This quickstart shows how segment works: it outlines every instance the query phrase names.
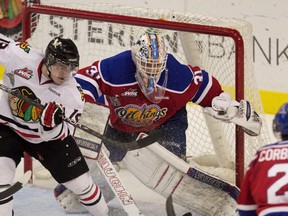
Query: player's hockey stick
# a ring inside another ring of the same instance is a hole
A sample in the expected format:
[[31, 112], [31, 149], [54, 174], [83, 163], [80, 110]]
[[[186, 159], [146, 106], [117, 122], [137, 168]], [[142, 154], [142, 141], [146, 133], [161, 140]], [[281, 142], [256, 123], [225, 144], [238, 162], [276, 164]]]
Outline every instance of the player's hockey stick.
[[[145, 147], [155, 142], [163, 136], [161, 135], [163, 135], [161, 130], [154, 130], [146, 137], [142, 139], [136, 141], [126, 142], [122, 142], [111, 139], [106, 136], [101, 134], [94, 130], [86, 126], [72, 120], [66, 117], [63, 120], [82, 130], [100, 139], [104, 142], [107, 142], [114, 146], [128, 151], [137, 149]], [[0, 89], [12, 95], [21, 99], [30, 104], [43, 109], [44, 107], [43, 105], [36, 101], [26, 96], [21, 94], [19, 91], [13, 90], [9, 88], [2, 84], [0, 84]]]
[[7, 198], [11, 196], [18, 191], [24, 186], [28, 183], [31, 178], [32, 173], [31, 171], [27, 171], [19, 180], [7, 189], [3, 191], [0, 192], [0, 200], [6, 199]]

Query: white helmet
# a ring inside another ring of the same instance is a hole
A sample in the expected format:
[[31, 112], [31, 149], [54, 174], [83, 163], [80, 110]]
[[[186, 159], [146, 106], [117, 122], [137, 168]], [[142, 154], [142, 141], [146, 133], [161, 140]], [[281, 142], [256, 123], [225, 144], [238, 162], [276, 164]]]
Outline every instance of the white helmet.
[[[168, 74], [166, 67], [167, 57], [168, 56], [167, 52], [167, 48], [162, 38], [157, 34], [143, 34], [137, 42], [132, 48], [132, 57], [136, 66], [137, 71], [136, 74], [136, 78], [138, 81], [142, 91], [149, 100], [155, 103], [159, 103], [164, 95], [167, 82], [167, 78]], [[165, 76], [163, 82], [157, 84], [163, 71], [165, 71]]]

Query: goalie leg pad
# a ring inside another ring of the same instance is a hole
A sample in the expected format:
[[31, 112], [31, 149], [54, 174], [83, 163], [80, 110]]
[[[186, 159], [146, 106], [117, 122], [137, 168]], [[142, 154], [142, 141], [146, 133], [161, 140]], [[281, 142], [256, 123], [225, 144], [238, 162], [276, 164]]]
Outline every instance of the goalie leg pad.
[[[123, 161], [126, 168], [145, 185], [166, 198], [172, 194], [174, 202], [182, 206], [193, 210], [202, 215], [214, 215], [221, 216], [225, 215], [228, 216], [237, 215], [235, 211], [237, 206], [236, 201], [226, 193], [218, 189], [190, 177], [182, 170], [176, 168], [168, 162], [172, 153], [171, 153], [156, 142], [148, 147], [128, 152]], [[161, 149], [161, 152], [157, 152], [164, 156], [161, 157], [153, 151], [153, 147], [157, 145], [157, 150]], [[179, 164], [185, 162], [173, 155], [179, 162]]]

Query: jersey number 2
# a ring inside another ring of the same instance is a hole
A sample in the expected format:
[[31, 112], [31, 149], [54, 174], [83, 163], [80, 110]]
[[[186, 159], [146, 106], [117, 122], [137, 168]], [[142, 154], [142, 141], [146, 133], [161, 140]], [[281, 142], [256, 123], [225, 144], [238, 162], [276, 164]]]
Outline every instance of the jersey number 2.
[[272, 184], [267, 190], [267, 202], [270, 204], [282, 203], [287, 202], [288, 195], [288, 191], [287, 191], [283, 194], [281, 194], [280, 196], [279, 191], [282, 187], [287, 186], [288, 182], [288, 163], [285, 163], [281, 164], [276, 164], [271, 167], [268, 172], [268, 177], [274, 177], [279, 173], [284, 173], [284, 175]]

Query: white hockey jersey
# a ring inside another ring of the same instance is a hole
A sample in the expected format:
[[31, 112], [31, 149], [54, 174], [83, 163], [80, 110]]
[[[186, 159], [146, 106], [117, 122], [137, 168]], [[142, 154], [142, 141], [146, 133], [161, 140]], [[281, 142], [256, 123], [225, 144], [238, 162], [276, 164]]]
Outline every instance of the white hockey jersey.
[[[25, 42], [16, 42], [0, 34], [0, 64], [5, 67], [5, 72], [3, 76], [3, 84], [11, 89], [16, 90], [34, 100], [44, 105], [49, 102], [56, 102], [63, 105], [65, 108], [65, 116], [70, 118], [75, 121], [79, 118], [83, 110], [84, 102], [84, 95], [80, 86], [73, 77], [72, 77], [61, 85], [57, 85], [52, 81], [44, 77], [41, 72], [41, 68], [44, 56], [41, 52], [31, 47]], [[74, 128], [73, 126], [65, 122], [57, 126], [53, 129], [49, 131], [45, 131], [39, 121], [39, 117], [41, 112], [40, 108], [38, 108], [16, 97], [3, 92], [0, 102], [1, 107], [0, 112], [0, 124], [4, 124], [10, 126], [16, 133], [29, 142], [36, 144], [45, 141], [60, 139], [62, 139], [68, 135], [73, 134]]]

